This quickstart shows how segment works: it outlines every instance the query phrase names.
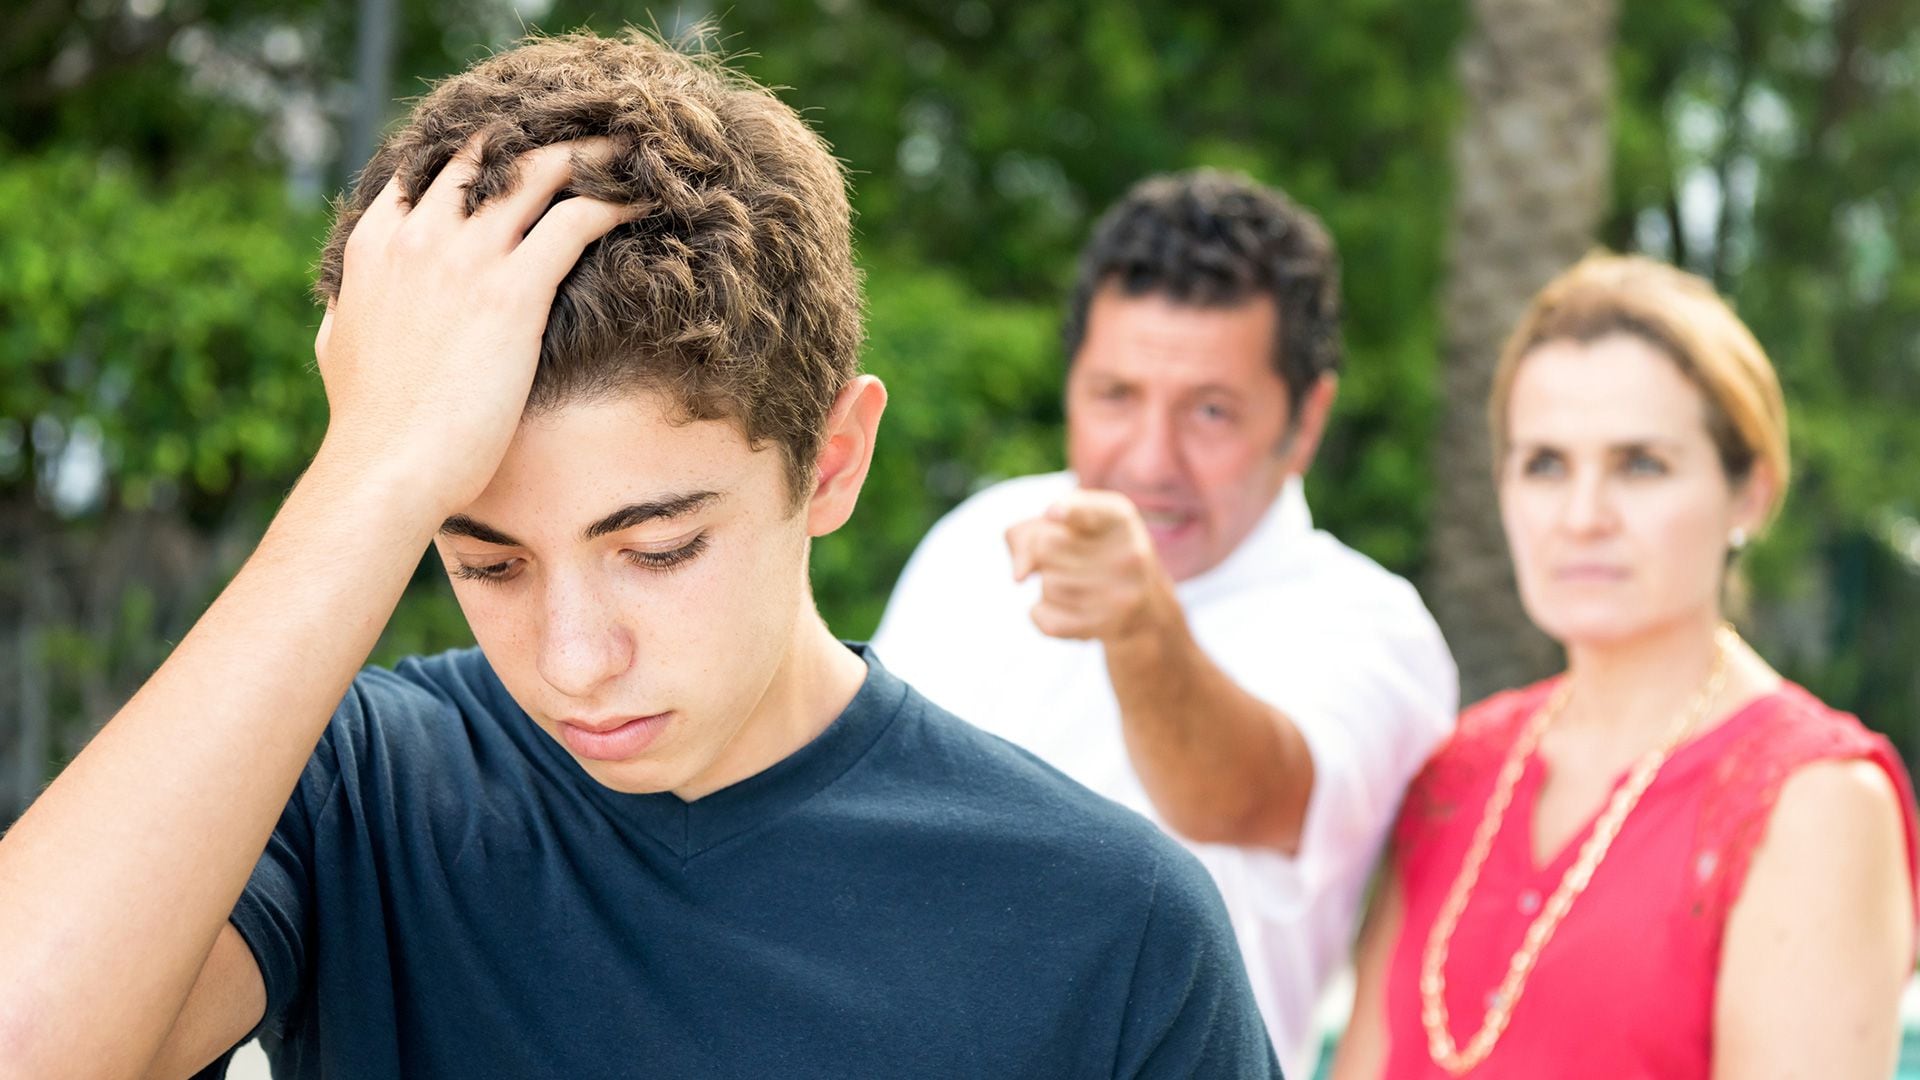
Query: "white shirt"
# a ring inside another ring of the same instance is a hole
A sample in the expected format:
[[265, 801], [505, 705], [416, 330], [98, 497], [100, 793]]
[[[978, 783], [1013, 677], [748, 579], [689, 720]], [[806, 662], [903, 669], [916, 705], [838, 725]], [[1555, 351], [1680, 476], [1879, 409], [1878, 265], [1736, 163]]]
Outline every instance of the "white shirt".
[[[1313, 758], [1314, 782], [1298, 852], [1188, 843], [1219, 886], [1238, 939], [1257, 1001], [1287, 1076], [1311, 1076], [1317, 1052], [1311, 1013], [1324, 985], [1347, 961], [1367, 880], [1407, 783], [1451, 726], [1457, 707], [1457, 671], [1436, 626], [1412, 586], [1313, 527], [1300, 484], [1294, 479], [1243, 542], [1216, 567], [1175, 587], [1193, 635], [1204, 652], [1245, 691], [1279, 709], [1299, 728]], [[1071, 473], [1008, 480], [970, 498], [934, 526], [903, 571], [873, 643], [880, 660], [938, 705], [1027, 749], [1084, 785], [1160, 823], [1124, 746], [1120, 715], [1099, 643], [1049, 638], [1028, 617], [1040, 594], [1037, 576], [1016, 585], [1004, 534], [1012, 524], [1038, 516], [1077, 485]]]

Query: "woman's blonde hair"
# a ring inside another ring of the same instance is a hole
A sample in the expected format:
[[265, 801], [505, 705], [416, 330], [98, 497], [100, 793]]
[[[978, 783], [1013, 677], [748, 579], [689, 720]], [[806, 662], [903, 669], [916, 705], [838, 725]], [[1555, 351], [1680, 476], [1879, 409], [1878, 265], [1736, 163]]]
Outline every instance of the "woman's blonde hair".
[[1538, 346], [1563, 339], [1585, 344], [1616, 334], [1628, 334], [1649, 343], [1667, 355], [1705, 397], [1707, 427], [1730, 483], [1745, 482], [1757, 462], [1766, 465], [1776, 481], [1768, 521], [1783, 502], [1790, 475], [1787, 414], [1777, 375], [1757, 339], [1710, 284], [1697, 276], [1645, 257], [1594, 253], [1560, 274], [1536, 295], [1505, 344], [1494, 377], [1489, 416], [1496, 471], [1504, 462], [1509, 449], [1509, 404], [1514, 378], [1523, 359]]

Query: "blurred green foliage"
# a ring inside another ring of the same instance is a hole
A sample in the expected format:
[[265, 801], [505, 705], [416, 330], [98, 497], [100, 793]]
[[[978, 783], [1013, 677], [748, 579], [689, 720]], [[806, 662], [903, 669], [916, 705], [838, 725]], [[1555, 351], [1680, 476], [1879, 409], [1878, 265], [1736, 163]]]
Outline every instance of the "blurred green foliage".
[[[892, 390], [878, 459], [854, 524], [816, 546], [813, 578], [821, 608], [844, 635], [870, 633], [901, 563], [936, 515], [991, 479], [1061, 466], [1059, 311], [1074, 251], [1097, 213], [1143, 174], [1204, 163], [1239, 168], [1284, 187], [1323, 214], [1344, 251], [1349, 355], [1334, 427], [1309, 483], [1318, 521], [1397, 571], [1421, 570], [1437, 399], [1436, 302], [1444, 261], [1459, 6], [1368, 1], [1115, 5], [1084, 0], [757, 0], [720, 11], [718, 44], [811, 117], [851, 168], [871, 310], [867, 364]], [[57, 25], [23, 20], [0, 48], [0, 534], [0, 594], [22, 611], [16, 652], [39, 666], [40, 694], [78, 730], [132, 689], [242, 556], [323, 431], [325, 410], [309, 352], [319, 313], [306, 293], [330, 193], [352, 168], [340, 144], [351, 99], [354, 8], [296, 0], [251, 4], [158, 0], [62, 8]], [[1920, 238], [1920, 13], [1874, 1], [1623, 4], [1612, 247], [1651, 249], [1711, 275], [1736, 299], [1779, 362], [1793, 402], [1799, 483], [1780, 530], [1752, 556], [1756, 635], [1793, 675], [1905, 738], [1918, 713], [1915, 568], [1894, 541], [1919, 513], [1920, 271], [1901, 258]], [[424, 80], [456, 69], [518, 34], [525, 5], [469, 0], [400, 10], [391, 120]], [[439, 570], [425, 566], [382, 641], [379, 659], [468, 640]], [[527, 25], [613, 29], [629, 20], [673, 30], [700, 12], [562, 1]], [[103, 568], [100, 554], [121, 534], [168, 537], [168, 559]], [[79, 491], [87, 447], [104, 462], [105, 487]], [[1702, 210], [1705, 188], [1734, 196]]]
[[1753, 595], [1750, 633], [1784, 673], [1892, 735], [1912, 762], [1920, 746], [1920, 411], [1920, 267], [1904, 255], [1920, 249], [1920, 7], [1867, 0], [1818, 2], [1623, 4], [1615, 210], [1606, 239], [1617, 248], [1642, 248], [1705, 275], [1733, 300], [1778, 368], [1790, 410], [1795, 476], [1786, 509], [1772, 536], [1746, 559]]
[[[7, 162], [0, 174], [0, 279], [0, 417], [36, 419], [44, 432], [91, 422], [105, 441], [113, 505], [138, 510], [184, 498], [186, 510], [212, 521], [236, 498], [251, 499], [278, 490], [303, 463], [325, 421], [324, 401], [308, 360], [318, 313], [307, 294], [311, 239], [325, 221], [314, 209], [292, 210], [271, 174], [186, 179], [158, 187], [125, 157], [57, 151]], [[30, 455], [9, 456], [0, 477], [20, 484]]]

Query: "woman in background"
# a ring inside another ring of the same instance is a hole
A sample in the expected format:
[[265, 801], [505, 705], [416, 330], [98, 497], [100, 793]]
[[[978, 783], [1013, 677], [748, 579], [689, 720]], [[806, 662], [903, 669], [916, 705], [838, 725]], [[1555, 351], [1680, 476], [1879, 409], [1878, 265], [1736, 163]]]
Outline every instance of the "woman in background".
[[1776, 375], [1751, 333], [1703, 280], [1640, 257], [1592, 256], [1538, 294], [1501, 355], [1490, 410], [1503, 522], [1528, 616], [1566, 649], [1566, 673], [1473, 706], [1410, 789], [1396, 827], [1394, 852], [1360, 945], [1357, 1003], [1334, 1070], [1340, 1080], [1445, 1077], [1889, 1077], [1899, 1049], [1898, 998], [1914, 963], [1915, 820], [1908, 777], [1888, 742], [1779, 676], [1723, 622], [1722, 595], [1733, 556], [1771, 520], [1789, 476], [1785, 409]]

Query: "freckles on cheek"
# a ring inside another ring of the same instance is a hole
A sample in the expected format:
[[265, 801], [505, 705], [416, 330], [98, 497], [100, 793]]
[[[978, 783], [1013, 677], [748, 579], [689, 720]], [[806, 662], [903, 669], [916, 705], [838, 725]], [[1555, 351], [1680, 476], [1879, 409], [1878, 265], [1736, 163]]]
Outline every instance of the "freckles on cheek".
[[507, 598], [487, 595], [485, 584], [473, 584], [465, 587], [456, 587], [456, 595], [469, 629], [475, 640], [496, 664], [506, 662], [521, 651], [525, 642], [531, 640], [533, 629], [529, 619], [524, 616], [519, 606]]

